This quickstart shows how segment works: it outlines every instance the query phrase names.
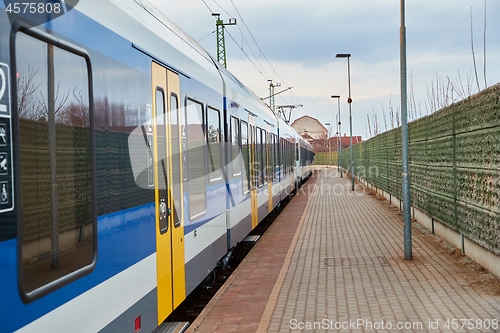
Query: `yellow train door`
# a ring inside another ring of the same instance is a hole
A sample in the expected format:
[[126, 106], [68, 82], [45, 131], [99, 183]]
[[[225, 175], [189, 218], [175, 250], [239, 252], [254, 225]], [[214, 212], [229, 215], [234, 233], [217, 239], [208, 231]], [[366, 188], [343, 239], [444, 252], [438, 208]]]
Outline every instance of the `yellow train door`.
[[152, 69], [153, 105], [152, 122], [153, 126], [154, 164], [156, 223], [157, 292], [158, 300], [158, 325], [162, 323], [165, 319], [185, 298], [184, 230], [183, 218], [184, 214], [182, 202], [182, 151], [181, 146], [183, 125], [182, 124], [179, 100], [180, 96], [180, 82], [177, 74], [153, 62]]

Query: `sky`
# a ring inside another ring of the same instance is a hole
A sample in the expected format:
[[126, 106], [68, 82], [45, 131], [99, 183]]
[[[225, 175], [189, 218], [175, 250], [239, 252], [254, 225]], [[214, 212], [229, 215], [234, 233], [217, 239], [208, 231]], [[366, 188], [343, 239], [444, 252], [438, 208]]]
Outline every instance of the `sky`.
[[[149, 0], [215, 57], [216, 53], [215, 18], [211, 13], [219, 13], [222, 20], [228, 23], [230, 18], [236, 18], [237, 26], [226, 26], [226, 50], [227, 68], [262, 99], [269, 96], [269, 79], [276, 85], [275, 94], [289, 87], [293, 87], [275, 97], [275, 105], [304, 105], [293, 109], [291, 121], [306, 115], [316, 118], [323, 124], [330, 123], [333, 136], [337, 131], [338, 99], [332, 99], [331, 95], [340, 95], [341, 133], [349, 135], [348, 80], [348, 59], [335, 58], [336, 53], [350, 53], [351, 109], [353, 135], [361, 135], [364, 139], [396, 126], [401, 103], [400, 90], [400, 1], [390, 0]], [[500, 82], [500, 0], [405, 0], [406, 45], [408, 84], [408, 116], [410, 121], [435, 111], [442, 105]]]

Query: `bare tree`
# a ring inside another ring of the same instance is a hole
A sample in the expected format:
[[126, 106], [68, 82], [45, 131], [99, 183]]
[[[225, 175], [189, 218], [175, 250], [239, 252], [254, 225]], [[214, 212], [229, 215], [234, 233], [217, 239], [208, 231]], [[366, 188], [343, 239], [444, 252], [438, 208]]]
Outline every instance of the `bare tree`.
[[[40, 88], [43, 82], [37, 84], [34, 82], [38, 71], [34, 71], [32, 67], [29, 66], [25, 74], [19, 74], [16, 79], [17, 87], [17, 94], [18, 114], [20, 118], [34, 120], [48, 120], [48, 110], [49, 110], [46, 98]], [[60, 95], [60, 85], [58, 83], [54, 100], [56, 104], [54, 108], [57, 121], [65, 124], [64, 113], [60, 111], [64, 109], [69, 97], [70, 91], [65, 92]]]
[[379, 127], [377, 115], [373, 109], [373, 115], [372, 113], [374, 128], [374, 134], [375, 136], [379, 134]]
[[88, 127], [90, 126], [89, 106], [85, 99], [81, 90], [77, 92], [77, 88], [73, 88], [73, 96], [76, 102], [72, 102], [68, 105], [62, 110], [59, 118], [61, 122], [77, 126]]
[[33, 82], [36, 75], [38, 71], [34, 71], [30, 65], [27, 70], [26, 74], [18, 74], [16, 78], [17, 86], [17, 98], [18, 114], [20, 118], [31, 118], [35, 102], [35, 94], [41, 84], [40, 82], [38, 85]]
[[484, 25], [483, 44], [483, 57], [484, 55], [483, 63], [483, 67], [485, 86], [485, 90], [488, 86], [486, 76], [486, 24], [487, 18], [486, 20], [487, 8], [487, 0], [485, 0], [484, 11]]
[[384, 107], [383, 106], [383, 102], [382, 105], [382, 111], [384, 123], [385, 129], [386, 132], [388, 130], [387, 119], [387, 118]]
[[395, 117], [394, 110], [392, 106], [392, 95], [389, 102], [389, 112], [391, 124], [391, 129], [394, 129], [395, 127]]
[[[58, 83], [55, 91], [54, 104], [54, 113], [57, 123], [66, 123], [65, 118], [64, 112], [59, 112], [64, 109], [64, 107], [69, 97], [70, 91], [65, 92], [64, 91], [60, 97], [60, 83]], [[35, 118], [31, 120], [37, 120], [48, 119], [48, 114], [49, 106], [42, 92], [39, 90], [40, 98], [35, 97], [36, 101], [37, 101], [34, 106], [34, 114]]]
[[372, 134], [371, 127], [369, 114], [367, 114], [367, 122], [369, 134], [369, 137], [372, 137]]
[[479, 80], [478, 78], [477, 69], [476, 65], [474, 47], [473, 36], [473, 22], [472, 11], [472, 7], [471, 5], [470, 10], [471, 36], [471, 46], [472, 54], [474, 69], [475, 76], [477, 84], [478, 92], [480, 89]]

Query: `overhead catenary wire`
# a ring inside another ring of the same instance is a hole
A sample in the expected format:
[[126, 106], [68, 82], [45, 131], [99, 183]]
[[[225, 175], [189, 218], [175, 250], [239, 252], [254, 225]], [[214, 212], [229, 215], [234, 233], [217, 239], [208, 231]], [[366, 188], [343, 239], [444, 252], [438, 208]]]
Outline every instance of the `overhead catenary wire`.
[[[262, 76], [263, 78], [267, 80], [268, 76], [266, 77], [258, 67], [252, 60], [244, 50], [237, 42], [233, 36], [227, 31], [226, 32], [234, 42], [240, 49], [242, 52], [248, 59], [257, 70]], [[266, 75], [268, 75], [267, 72]]]
[[233, 16], [225, 10], [216, 0], [213, 0], [220, 9], [229, 16]]
[[[253, 41], [268, 64], [276, 75], [284, 85], [289, 86], [284, 80], [278, 73], [272, 65], [264, 53], [247, 25], [233, 1], [234, 0], [230, 0], [233, 6], [241, 21], [250, 35]], [[247, 44], [250, 48], [250, 46], [247, 41]], [[298, 103], [298, 100], [295, 96], [295, 98]], [[290, 92], [293, 94], [293, 91]]]
[[212, 32], [206, 35], [200, 39], [197, 40], [197, 42], [199, 42], [210, 36], [216, 32], [214, 29]]
[[206, 0], [202, 0], [202, 1], [211, 13], [213, 12], [205, 1]]
[[[236, 45], [264, 79], [267, 81], [271, 76], [265, 69], [260, 62], [258, 57], [253, 50], [253, 49], [239, 25], [236, 25], [241, 33], [242, 37], [242, 41], [241, 46], [236, 40], [227, 30], [225, 31], [230, 37]], [[257, 48], [259, 53], [267, 63], [272, 70], [273, 74], [285, 85], [289, 86], [278, 73], [265, 54], [247, 25], [240, 12], [233, 1], [231, 0], [231, 4], [232, 4], [237, 14], [240, 21], [244, 26]], [[215, 0], [213, 0], [216, 5], [220, 8], [222, 12], [231, 17], [232, 15]], [[247, 51], [244, 50], [243, 44], [247, 45], [254, 59], [258, 60], [258, 66], [256, 63], [249, 55]], [[299, 105], [300, 103], [294, 93], [291, 90], [292, 99], [296, 100]], [[202, 0], [205, 5], [212, 14], [213, 12], [206, 2], [205, 0]], [[208, 36], [206, 36], [201, 39], [204, 39]]]

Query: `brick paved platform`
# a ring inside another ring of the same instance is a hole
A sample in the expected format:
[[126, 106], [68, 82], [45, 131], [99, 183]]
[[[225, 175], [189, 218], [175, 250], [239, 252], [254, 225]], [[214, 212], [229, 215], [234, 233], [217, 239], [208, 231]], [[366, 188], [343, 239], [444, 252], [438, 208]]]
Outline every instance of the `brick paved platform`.
[[403, 246], [403, 222], [397, 211], [381, 201], [366, 193], [362, 186], [358, 186], [355, 192], [350, 191], [350, 181], [345, 178], [339, 178], [336, 169], [319, 169], [292, 200], [189, 329], [188, 332], [208, 333], [239, 332], [444, 332], [500, 332], [500, 297], [483, 289], [479, 284], [471, 283], [464, 277], [471, 273], [468, 268], [450, 259], [447, 253], [427, 237], [413, 236], [413, 260], [405, 262]]

